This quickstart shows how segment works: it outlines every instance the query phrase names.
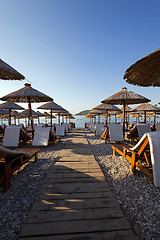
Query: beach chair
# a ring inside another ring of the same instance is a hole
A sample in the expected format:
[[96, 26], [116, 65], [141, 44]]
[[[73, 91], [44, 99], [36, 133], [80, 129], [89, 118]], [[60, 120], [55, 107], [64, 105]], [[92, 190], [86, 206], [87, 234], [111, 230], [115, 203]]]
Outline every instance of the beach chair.
[[3, 191], [7, 191], [11, 184], [11, 177], [15, 171], [16, 171], [22, 166], [28, 162], [34, 157], [35, 161], [39, 160], [38, 159], [38, 157], [39, 149], [26, 149], [10, 150], [1, 146], [0, 147], [0, 184], [3, 184]]
[[55, 140], [54, 138], [54, 134], [51, 128], [44, 127], [46, 128], [41, 127], [37, 127], [35, 130], [34, 137], [32, 144], [32, 146], [48, 146], [49, 142], [53, 144], [54, 144]]
[[155, 128], [156, 126], [156, 131], [160, 131], [160, 122], [158, 123], [156, 123]]
[[100, 136], [101, 140], [105, 140], [105, 143], [109, 138], [109, 134], [107, 126], [104, 130], [103, 134], [101, 135]]
[[137, 127], [139, 139], [146, 133], [149, 132], [151, 132], [151, 127], [149, 125], [145, 124], [137, 124]]
[[2, 146], [7, 147], [18, 147], [18, 146], [21, 140], [21, 143], [26, 144], [26, 143], [30, 138], [29, 136], [24, 129], [21, 128], [16, 126], [12, 127], [14, 126], [7, 126], [5, 130], [4, 136], [2, 144]]
[[119, 142], [124, 141], [123, 132], [123, 128], [121, 124], [120, 124], [110, 123], [112, 124], [108, 124], [109, 138], [110, 141]]
[[57, 139], [58, 137], [60, 141], [60, 139], [63, 135], [64, 137], [65, 135], [65, 126], [63, 125], [56, 125], [55, 135]]
[[17, 127], [7, 126], [5, 130], [4, 136], [2, 144], [2, 146], [7, 147], [18, 147], [20, 134], [20, 127]]
[[65, 130], [68, 131], [69, 131], [69, 124], [68, 123], [64, 123], [61, 125], [65, 126]]
[[105, 129], [104, 124], [97, 124], [96, 127], [95, 134], [98, 135], [102, 135], [103, 134]]
[[154, 184], [156, 187], [160, 187], [160, 136], [160, 132], [157, 131], [153, 132], [145, 133], [140, 140], [135, 146], [130, 145], [132, 144], [125, 145], [121, 144], [117, 144], [111, 145], [113, 150], [113, 155], [117, 154], [116, 153], [116, 152], [123, 156], [124, 157], [129, 161], [131, 162], [131, 172], [135, 174], [136, 172], [136, 168], [138, 168], [152, 179], [154, 180]]

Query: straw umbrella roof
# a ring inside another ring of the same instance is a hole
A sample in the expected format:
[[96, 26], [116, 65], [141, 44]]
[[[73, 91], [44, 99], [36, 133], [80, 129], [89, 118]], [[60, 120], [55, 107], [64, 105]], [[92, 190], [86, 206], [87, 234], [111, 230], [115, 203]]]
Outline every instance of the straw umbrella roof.
[[[30, 115], [30, 109], [28, 109], [23, 111], [22, 110], [21, 115], [29, 117]], [[34, 117], [38, 117], [39, 115], [39, 113], [35, 112], [37, 111], [32, 110], [32, 116]]]
[[50, 101], [38, 107], [37, 109], [42, 109], [55, 110], [59, 110], [63, 109], [61, 106], [52, 101]]
[[125, 87], [123, 88], [122, 89], [122, 90], [111, 96], [100, 102], [103, 102], [101, 103], [114, 104], [123, 105], [123, 132], [125, 132], [125, 106], [129, 104], [136, 104], [140, 103], [149, 102], [150, 100], [140, 95], [126, 89], [128, 88]]
[[24, 108], [17, 104], [13, 102], [5, 102], [1, 104], [0, 105], [0, 109], [13, 109], [24, 110]]
[[[44, 118], [49, 119], [51, 118], [51, 117], [50, 113], [49, 115]], [[53, 114], [52, 117], [52, 118], [56, 118]]]
[[8, 64], [1, 59], [0, 60], [0, 79], [3, 80], [22, 80], [26, 78], [20, 73]]
[[145, 102], [149, 102], [152, 101], [148, 99], [143, 96], [140, 95], [126, 89], [128, 88], [124, 87], [123, 89], [122, 87], [122, 90], [111, 96], [107, 98], [100, 102], [104, 103], [111, 104], [123, 105], [125, 101], [125, 103], [126, 105], [131, 104], [136, 104]]
[[130, 117], [137, 117], [135, 118], [139, 117], [138, 118], [143, 116], [139, 113], [135, 113]]
[[123, 77], [126, 82], [130, 84], [141, 86], [160, 86], [160, 48], [142, 58], [129, 67], [125, 72], [124, 77]]
[[135, 107], [135, 108], [132, 109], [132, 111], [136, 111], [134, 110], [139, 111], [144, 111], [151, 112], [155, 111], [153, 112], [158, 111], [160, 111], [160, 109], [159, 108], [148, 103], [144, 103], [140, 104], [140, 105]]
[[22, 88], [9, 94], [8, 94], [1, 98], [1, 100], [15, 102], [28, 103], [29, 100], [27, 99], [29, 98], [31, 103], [41, 102], [45, 102], [50, 101], [53, 99], [48, 96], [31, 87], [31, 86], [32, 85], [27, 83], [23, 85], [26, 86]]
[[31, 84], [26, 83], [25, 85], [24, 83], [24, 88], [22, 88], [18, 90], [6, 95], [7, 96], [2, 97], [1, 100], [15, 102], [21, 102], [28, 103], [30, 111], [31, 126], [32, 130], [32, 139], [34, 136], [34, 129], [32, 115], [31, 107], [31, 103], [41, 102], [45, 102], [53, 100], [53, 99], [46, 95], [31, 87]]
[[[125, 107], [125, 111], [128, 112], [132, 111], [132, 108], [127, 105]], [[121, 111], [123, 111], [123, 107], [122, 106]]]
[[[11, 117], [18, 117], [22, 116], [21, 113], [20, 113], [16, 111], [12, 111], [11, 113]], [[9, 116], [10, 115], [8, 113], [1, 116], [4, 118], [10, 117]]]
[[116, 111], [121, 111], [119, 108], [114, 105], [102, 103], [102, 104], [99, 105], [93, 108], [93, 110], [103, 110]]

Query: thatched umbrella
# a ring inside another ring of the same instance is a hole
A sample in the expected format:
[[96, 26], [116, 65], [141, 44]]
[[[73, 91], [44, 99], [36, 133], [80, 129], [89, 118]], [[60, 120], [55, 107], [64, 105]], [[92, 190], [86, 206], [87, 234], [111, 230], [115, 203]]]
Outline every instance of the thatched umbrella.
[[64, 113], [69, 112], [67, 110], [62, 107], [62, 109], [58, 110], [52, 110], [52, 114], [55, 113], [57, 113], [58, 119], [58, 123], [60, 126], [60, 119], [61, 113]]
[[96, 115], [92, 113], [89, 112], [85, 117], [86, 118], [90, 118], [90, 122], [93, 122], [93, 119], [97, 118], [96, 117]]
[[118, 111], [116, 112], [120, 111], [118, 112], [122, 111], [117, 107], [114, 105], [102, 103], [102, 104], [99, 105], [93, 108], [93, 109], [100, 110], [104, 110], [106, 115], [106, 124], [107, 126], [108, 116], [108, 112], [111, 111], [109, 112], [114, 111]]
[[8, 64], [1, 59], [0, 60], [0, 79], [3, 80], [21, 80], [25, 79], [25, 77], [13, 68]]
[[19, 90], [9, 94], [1, 98], [1, 100], [15, 102], [28, 103], [28, 107], [30, 111], [31, 126], [32, 130], [32, 137], [34, 137], [34, 129], [32, 116], [32, 112], [31, 103], [41, 102], [45, 102], [50, 101], [53, 99], [48, 96], [31, 87], [31, 86], [32, 85], [27, 83], [23, 85], [26, 87], [19, 89]]
[[8, 109], [9, 111], [9, 125], [11, 125], [11, 110], [15, 109], [18, 110], [24, 110], [24, 108], [19, 105], [14, 103], [15, 102], [6, 102], [1, 104], [0, 105], [0, 109]]
[[139, 122], [139, 118], [143, 117], [142, 116], [140, 113], [136, 113], [130, 116], [136, 118], [136, 122]]
[[144, 112], [144, 123], [146, 123], [146, 112], [154, 112], [155, 113], [154, 122], [155, 124], [156, 120], [156, 112], [160, 112], [160, 109], [157, 107], [147, 103], [143, 103], [138, 106], [132, 109], [132, 111]]
[[135, 104], [147, 102], [152, 101], [140, 95], [126, 89], [128, 88], [124, 87], [122, 90], [115, 94], [109, 97], [102, 101], [101, 102], [103, 103], [119, 105], [123, 105], [123, 133], [125, 130], [125, 109], [126, 105], [133, 104]]
[[123, 78], [127, 83], [140, 86], [160, 86], [160, 48], [158, 49], [146, 56], [142, 58], [132, 65], [126, 70]]
[[103, 110], [94, 109], [90, 111], [89, 114], [94, 114], [98, 116], [98, 123], [100, 123], [100, 115], [104, 114], [106, 112]]
[[52, 101], [51, 101], [47, 103], [42, 105], [39, 107], [37, 108], [40, 109], [44, 109], [51, 110], [51, 129], [52, 127], [52, 111], [55, 110], [59, 110], [57, 111], [62, 110], [64, 109], [59, 105], [56, 103]]

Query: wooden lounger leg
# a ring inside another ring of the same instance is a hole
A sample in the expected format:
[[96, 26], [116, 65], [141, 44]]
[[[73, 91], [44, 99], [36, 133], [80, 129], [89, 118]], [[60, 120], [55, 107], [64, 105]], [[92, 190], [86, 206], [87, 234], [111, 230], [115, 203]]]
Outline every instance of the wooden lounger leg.
[[11, 185], [11, 165], [10, 164], [6, 164], [8, 165], [4, 166], [4, 180], [3, 191], [6, 192], [9, 188]]
[[35, 161], [39, 160], [38, 159], [38, 153], [36, 153], [35, 156]]
[[132, 158], [131, 165], [131, 171], [134, 175], [136, 171], [136, 156], [133, 152], [132, 154]]
[[114, 147], [113, 149], [113, 155], [115, 156], [116, 155], [116, 151]]

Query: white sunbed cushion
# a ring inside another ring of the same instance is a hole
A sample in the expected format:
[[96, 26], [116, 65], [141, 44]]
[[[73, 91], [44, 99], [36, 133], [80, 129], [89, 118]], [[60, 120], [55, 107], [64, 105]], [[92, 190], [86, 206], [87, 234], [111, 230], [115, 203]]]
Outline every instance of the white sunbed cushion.
[[20, 127], [6, 127], [3, 141], [2, 146], [9, 147], [18, 147], [19, 140], [20, 134]]
[[137, 127], [139, 138], [141, 138], [145, 133], [150, 132], [151, 132], [151, 129], [149, 125], [145, 124], [138, 124]]
[[65, 136], [65, 126], [63, 125], [56, 125], [56, 134], [55, 132], [56, 136]]
[[64, 125], [67, 132], [69, 129], [69, 125], [70, 124], [66, 123], [61, 124]]
[[113, 123], [108, 125], [109, 129], [109, 135], [110, 141], [122, 141], [124, 140], [123, 135], [123, 129], [121, 124], [115, 124]]
[[42, 128], [37, 128], [35, 129], [34, 138], [32, 144], [34, 146], [48, 146], [49, 137], [50, 129], [51, 128], [44, 128], [40, 127]]

